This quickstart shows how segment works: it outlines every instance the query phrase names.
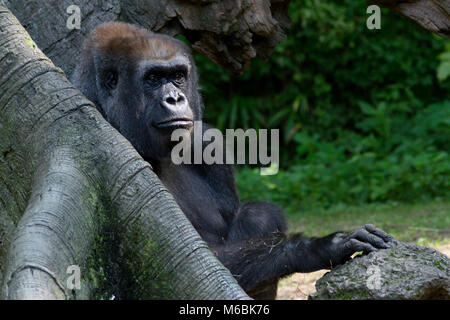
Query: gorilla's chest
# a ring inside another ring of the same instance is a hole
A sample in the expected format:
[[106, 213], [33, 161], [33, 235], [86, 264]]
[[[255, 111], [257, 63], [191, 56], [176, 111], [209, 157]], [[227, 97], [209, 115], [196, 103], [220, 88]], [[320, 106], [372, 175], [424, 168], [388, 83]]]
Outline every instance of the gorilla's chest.
[[234, 180], [231, 189], [227, 180], [220, 171], [212, 167], [206, 171], [202, 168], [193, 166], [172, 166], [162, 169], [158, 175], [162, 181], [171, 193], [184, 213], [205, 241], [215, 243], [222, 242], [226, 237], [228, 228], [238, 204], [238, 200], [234, 192]]

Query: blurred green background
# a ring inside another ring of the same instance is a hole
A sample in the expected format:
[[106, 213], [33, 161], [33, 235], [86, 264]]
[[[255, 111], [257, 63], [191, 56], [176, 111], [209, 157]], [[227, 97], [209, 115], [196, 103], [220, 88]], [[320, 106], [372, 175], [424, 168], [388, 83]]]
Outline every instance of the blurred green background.
[[434, 35], [407, 19], [382, 9], [381, 30], [367, 30], [366, 4], [362, 1], [344, 0], [306, 0], [292, 2], [289, 9], [293, 27], [287, 31], [287, 40], [278, 45], [269, 61], [254, 60], [250, 68], [241, 76], [236, 76], [200, 55], [196, 55], [206, 110], [205, 120], [221, 129], [232, 128], [280, 128], [280, 173], [272, 176], [261, 176], [258, 169], [240, 166], [235, 168], [241, 200], [265, 200], [275, 202], [283, 207], [294, 231], [317, 234], [352, 228], [367, 222], [375, 223], [402, 240], [425, 241], [446, 241], [450, 235], [450, 41]]

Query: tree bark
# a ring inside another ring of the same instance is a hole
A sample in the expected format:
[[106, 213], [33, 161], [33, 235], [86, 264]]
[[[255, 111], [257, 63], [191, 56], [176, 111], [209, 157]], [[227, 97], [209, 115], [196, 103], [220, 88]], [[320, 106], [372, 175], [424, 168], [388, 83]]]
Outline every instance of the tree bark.
[[424, 28], [446, 38], [450, 38], [450, 0], [373, 0], [372, 2], [383, 7], [385, 7], [397, 12], [407, 17], [420, 25]]
[[[95, 108], [65, 77], [64, 73], [43, 54], [17, 20], [0, 0], [0, 261], [1, 297], [5, 299], [59, 299], [128, 298], [227, 299], [244, 299], [248, 298], [225, 267], [218, 261], [181, 211], [172, 197], [151, 169], [128, 142], [102, 118]], [[66, 270], [71, 264], [81, 268], [81, 290], [68, 287], [69, 275]]]
[[103, 22], [117, 20], [134, 23], [153, 31], [168, 34], [172, 36], [182, 34], [189, 40], [193, 48], [219, 64], [237, 73], [242, 72], [249, 64], [251, 59], [256, 56], [268, 58], [277, 44], [285, 38], [284, 31], [289, 25], [290, 21], [287, 12], [290, 0], [149, 0], [105, 0], [83, 1], [78, 4], [81, 10], [81, 30], [71, 30], [66, 27], [66, 21], [70, 15], [66, 11], [69, 6], [76, 3], [70, 0], [48, 0], [44, 1], [32, 0], [5, 0], [6, 4], [22, 23], [41, 49], [60, 67], [70, 76], [77, 62], [82, 45], [88, 34], [99, 24]]
[[[70, 0], [5, 0], [6, 4], [22, 23], [37, 44], [50, 59], [70, 76], [78, 61], [83, 42], [91, 31], [101, 22], [120, 20], [137, 24], [153, 31], [173, 35], [184, 35], [192, 45], [193, 49], [205, 55], [220, 65], [237, 73], [243, 72], [253, 58], [257, 56], [263, 59], [268, 58], [277, 44], [285, 39], [284, 30], [289, 29], [290, 21], [288, 11], [290, 0], [125, 0], [105, 0], [83, 1], [78, 4], [81, 10], [81, 30], [71, 30], [66, 27], [66, 22], [70, 15], [66, 10], [69, 6], [75, 4]], [[450, 38], [450, 0], [368, 0], [373, 3], [400, 13], [421, 25], [421, 26], [446, 38]]]

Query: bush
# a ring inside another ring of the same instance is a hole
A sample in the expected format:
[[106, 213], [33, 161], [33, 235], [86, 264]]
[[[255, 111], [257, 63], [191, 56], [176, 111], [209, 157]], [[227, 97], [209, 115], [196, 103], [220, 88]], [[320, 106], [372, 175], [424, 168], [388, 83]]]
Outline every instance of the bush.
[[450, 83], [448, 66], [450, 49], [449, 41], [433, 35], [408, 20], [386, 10], [382, 10], [382, 30], [370, 30], [366, 29], [367, 5], [363, 2], [348, 0], [307, 0], [291, 2], [290, 11], [292, 26], [286, 41], [280, 44], [267, 62], [256, 60], [242, 76], [233, 75], [197, 55], [206, 107], [206, 120], [221, 128], [279, 128], [282, 137], [280, 154], [282, 171], [276, 176], [260, 177], [255, 169], [245, 168], [238, 173], [239, 190], [244, 199], [267, 199], [295, 209], [318, 206], [325, 207], [340, 203], [348, 204], [393, 201], [413, 201], [449, 196], [450, 151]]

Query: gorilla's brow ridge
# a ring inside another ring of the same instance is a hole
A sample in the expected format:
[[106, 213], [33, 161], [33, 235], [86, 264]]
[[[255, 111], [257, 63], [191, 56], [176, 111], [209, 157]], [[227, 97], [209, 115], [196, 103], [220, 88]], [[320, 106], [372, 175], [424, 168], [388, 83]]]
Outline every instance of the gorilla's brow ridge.
[[181, 70], [189, 74], [191, 67], [189, 59], [181, 55], [179, 55], [174, 58], [169, 60], [156, 60], [152, 59], [144, 60], [140, 62], [138, 70], [142, 70], [143, 73], [147, 73], [150, 71], [164, 71], [168, 69], [175, 70]]

